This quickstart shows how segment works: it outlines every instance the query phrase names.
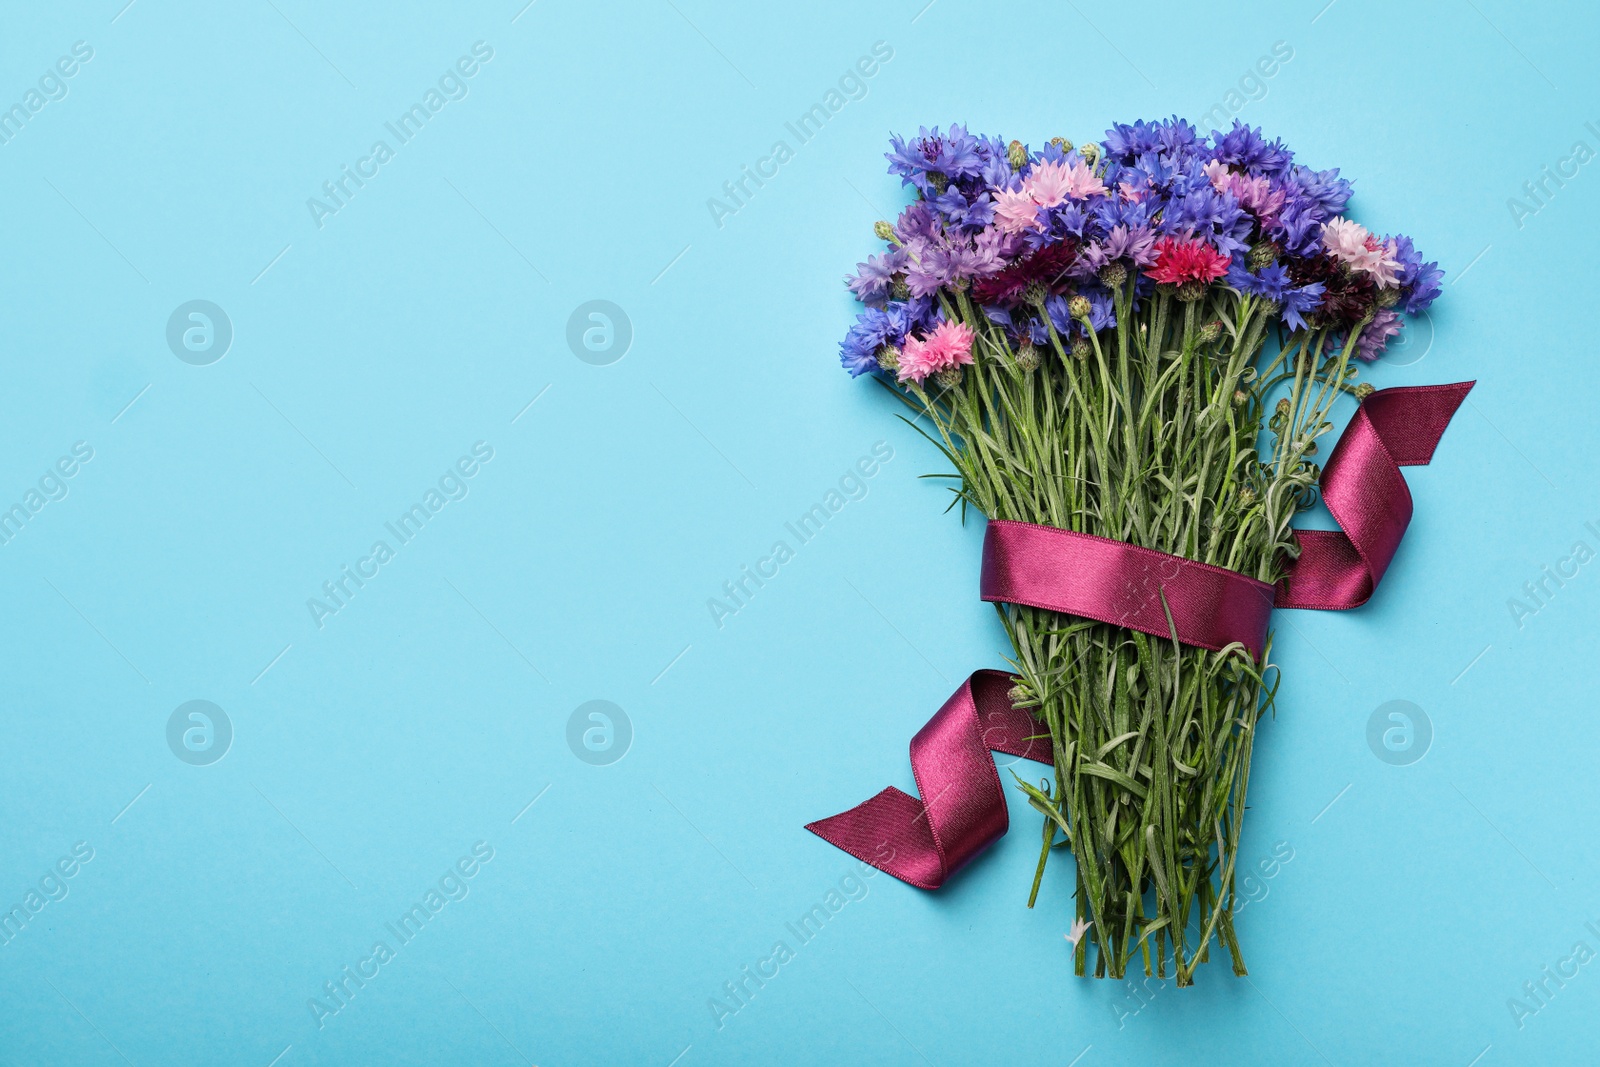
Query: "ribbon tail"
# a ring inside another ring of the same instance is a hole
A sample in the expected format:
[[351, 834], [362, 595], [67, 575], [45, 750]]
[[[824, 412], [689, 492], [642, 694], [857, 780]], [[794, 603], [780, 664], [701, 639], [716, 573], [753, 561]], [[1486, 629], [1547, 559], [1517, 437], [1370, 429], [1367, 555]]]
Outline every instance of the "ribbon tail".
[[1005, 833], [1009, 822], [1001, 779], [989, 754], [991, 750], [1048, 763], [1053, 759], [1047, 728], [1026, 711], [1012, 707], [1009, 697], [1010, 677], [1002, 672], [981, 669], [967, 679], [913, 738], [910, 748], [912, 768], [922, 800], [891, 786], [848, 811], [808, 824], [805, 828], [857, 858], [920, 889], [937, 889], [953, 874]]
[[1337, 531], [1295, 531], [1302, 552], [1276, 588], [1275, 605], [1280, 608], [1347, 610], [1368, 601], [1393, 559], [1412, 516], [1412, 499], [1399, 467], [1428, 464], [1445, 430], [1475, 381], [1443, 385], [1391, 388], [1368, 395], [1338, 440], [1320, 479], [1323, 499], [1341, 529]]
[[930, 831], [923, 802], [892, 786], [841, 814], [808, 823], [805, 828], [838, 848], [910, 885], [929, 890], [940, 888], [947, 876], [937, 842]]

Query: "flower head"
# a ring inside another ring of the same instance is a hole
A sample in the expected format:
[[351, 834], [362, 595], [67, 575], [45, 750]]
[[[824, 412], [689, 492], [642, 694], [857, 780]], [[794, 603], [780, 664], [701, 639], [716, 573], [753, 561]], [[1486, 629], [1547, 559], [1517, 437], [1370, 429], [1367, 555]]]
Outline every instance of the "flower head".
[[1172, 285], [1181, 285], [1187, 282], [1209, 283], [1227, 274], [1230, 260], [1206, 243], [1197, 240], [1167, 236], [1156, 242], [1154, 250], [1156, 255], [1154, 268], [1146, 269], [1146, 274], [1157, 282]]
[[1423, 262], [1410, 237], [1397, 234], [1393, 239], [1394, 253], [1399, 265], [1398, 283], [1401, 289], [1403, 309], [1409, 314], [1418, 314], [1427, 309], [1440, 293], [1439, 283], [1443, 275], [1436, 262]]
[[1362, 328], [1354, 354], [1359, 359], [1370, 362], [1377, 359], [1385, 349], [1390, 338], [1401, 332], [1403, 322], [1398, 314], [1391, 308], [1384, 308], [1375, 312], [1371, 321]]
[[906, 303], [891, 302], [885, 308], [869, 307], [857, 317], [857, 321], [848, 332], [844, 341], [840, 343], [840, 358], [842, 366], [854, 377], [879, 369], [878, 355], [884, 347], [899, 345], [913, 324], [913, 313]]
[[976, 137], [969, 135], [963, 125], [950, 126], [948, 133], [942, 133], [938, 127], [920, 129], [917, 137], [906, 140], [897, 136], [891, 137], [891, 151], [885, 155], [890, 163], [889, 172], [901, 176], [903, 184], [914, 185], [925, 194], [931, 187], [938, 191], [951, 180], [976, 177], [982, 170], [984, 163], [983, 143]]
[[880, 256], [869, 256], [866, 261], [857, 264], [857, 274], [846, 278], [847, 287], [864, 303], [879, 305], [886, 299], [892, 276], [895, 272], [905, 270], [906, 253], [899, 248]]
[[1279, 141], [1266, 142], [1259, 128], [1247, 127], [1235, 120], [1231, 131], [1225, 134], [1214, 130], [1211, 135], [1219, 160], [1252, 175], [1276, 175], [1286, 170], [1292, 161], [1292, 153]]
[[973, 363], [972, 349], [974, 333], [971, 327], [963, 323], [946, 321], [939, 324], [923, 338], [908, 337], [903, 347], [899, 361], [899, 376], [901, 381], [922, 381], [934, 374]]
[[1284, 322], [1292, 329], [1299, 330], [1309, 329], [1308, 324], [1304, 316], [1315, 311], [1321, 303], [1324, 295], [1324, 285], [1319, 281], [1286, 291], [1282, 301]]
[[1075, 264], [1079, 246], [1075, 240], [1068, 238], [1058, 243], [1050, 244], [1019, 258], [994, 274], [977, 279], [972, 288], [973, 297], [981, 304], [1011, 307], [1024, 302], [1030, 287], [1036, 285], [1046, 293], [1064, 291], [1068, 281], [1068, 274]]
[[910, 381], [921, 382], [938, 371], [933, 355], [926, 341], [915, 337], [908, 337], [902, 347], [898, 362], [898, 375], [900, 382]]
[[1294, 285], [1287, 271], [1281, 264], [1270, 264], [1253, 274], [1238, 263], [1232, 263], [1227, 276], [1228, 285], [1242, 292], [1282, 303]]
[[1322, 239], [1324, 248], [1335, 258], [1368, 275], [1381, 287], [1392, 288], [1398, 285], [1401, 268], [1394, 241], [1383, 241], [1355, 222], [1339, 216], [1324, 224]]
[[1053, 207], [1069, 199], [1084, 200], [1091, 196], [1104, 194], [1106, 189], [1102, 181], [1082, 159], [1065, 160], [1057, 161], [1043, 161], [1037, 164], [1024, 181], [1024, 190], [1041, 207]]
[[1009, 189], [996, 190], [994, 194], [994, 212], [996, 221], [1006, 233], [1018, 233], [1037, 226], [1038, 205], [1026, 188], [1013, 190]]

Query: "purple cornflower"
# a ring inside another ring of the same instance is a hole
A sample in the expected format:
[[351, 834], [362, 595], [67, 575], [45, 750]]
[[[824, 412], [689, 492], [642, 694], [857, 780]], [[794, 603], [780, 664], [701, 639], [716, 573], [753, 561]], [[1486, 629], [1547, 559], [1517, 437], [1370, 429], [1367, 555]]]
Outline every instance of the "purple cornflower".
[[1362, 329], [1357, 341], [1355, 358], [1370, 362], [1377, 359], [1385, 349], [1390, 338], [1401, 333], [1403, 322], [1398, 313], [1389, 307], [1377, 311], [1370, 322]]
[[893, 274], [904, 271], [907, 257], [903, 249], [895, 249], [880, 256], [869, 255], [866, 261], [857, 264], [857, 274], [845, 277], [847, 286], [862, 303], [881, 307], [887, 297]]

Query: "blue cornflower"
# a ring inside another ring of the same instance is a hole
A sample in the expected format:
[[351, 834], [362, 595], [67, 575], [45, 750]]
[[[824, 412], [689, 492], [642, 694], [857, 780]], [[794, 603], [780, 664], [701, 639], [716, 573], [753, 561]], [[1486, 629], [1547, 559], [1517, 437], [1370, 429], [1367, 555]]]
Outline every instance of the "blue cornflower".
[[926, 194], [929, 187], [928, 175], [936, 173], [950, 180], [976, 177], [981, 173], [983, 161], [979, 156], [980, 139], [967, 133], [965, 126], [954, 124], [946, 135], [937, 128], [920, 127], [918, 136], [908, 141], [896, 135], [891, 135], [891, 151], [885, 154], [890, 163], [889, 172], [901, 176], [903, 184], [915, 186]]
[[1402, 305], [1406, 313], [1414, 315], [1425, 311], [1441, 293], [1440, 283], [1444, 274], [1436, 262], [1429, 261], [1421, 265], [1413, 282], [1403, 293]]
[[1411, 238], [1404, 234], [1394, 237], [1395, 257], [1400, 265], [1397, 275], [1397, 281], [1402, 293], [1401, 307], [1409, 314], [1417, 314], [1425, 310], [1440, 294], [1439, 282], [1444, 275], [1436, 262], [1424, 263]]
[[1045, 303], [1044, 310], [1056, 332], [1064, 338], [1069, 336], [1075, 325], [1070, 313], [1068, 300], [1064, 296], [1056, 295], [1047, 298]]
[[1116, 319], [1113, 299], [1109, 291], [1097, 289], [1089, 289], [1084, 292], [1091, 304], [1090, 325], [1096, 331], [1108, 329], [1116, 325]]
[[957, 186], [951, 186], [944, 193], [929, 200], [951, 224], [977, 230], [988, 226], [994, 219], [993, 203], [988, 192], [982, 192], [969, 202], [966, 196]]
[[864, 373], [878, 370], [877, 353], [886, 345], [900, 346], [913, 327], [913, 315], [906, 302], [891, 302], [886, 308], [870, 307], [863, 311], [840, 344], [841, 363], [855, 378]]
[[1132, 124], [1115, 124], [1107, 130], [1103, 144], [1110, 158], [1120, 163], [1131, 164], [1140, 156], [1158, 151], [1160, 144], [1160, 129], [1158, 125], [1139, 120]]
[[1275, 301], [1284, 302], [1293, 285], [1286, 269], [1280, 264], [1274, 263], [1262, 268], [1259, 273], [1251, 274], [1236, 258], [1231, 265], [1227, 277], [1227, 284], [1241, 292], [1262, 297]]
[[1162, 153], [1173, 160], [1185, 159], [1201, 154], [1200, 136], [1195, 127], [1174, 114], [1170, 119], [1162, 121], [1159, 125], [1158, 138]]
[[857, 322], [849, 331], [839, 346], [841, 364], [853, 378], [878, 369], [876, 355], [878, 344], [874, 339], [880, 334], [876, 327], [867, 321], [868, 315], [875, 313], [881, 314], [880, 310], [870, 308], [859, 316]]
[[1277, 175], [1285, 171], [1292, 163], [1292, 154], [1280, 140], [1266, 142], [1259, 128], [1246, 127], [1235, 119], [1231, 130], [1226, 134], [1214, 130], [1211, 135], [1215, 146], [1216, 158], [1225, 164], [1253, 175]]
[[1287, 291], [1284, 296], [1282, 318], [1291, 329], [1300, 330], [1307, 329], [1308, 325], [1303, 316], [1315, 311], [1321, 302], [1325, 287], [1320, 281]]
[[1325, 219], [1313, 201], [1303, 199], [1287, 203], [1279, 215], [1277, 226], [1272, 229], [1271, 235], [1288, 253], [1298, 256], [1314, 255], [1320, 242], [1321, 229]]
[[980, 173], [983, 183], [990, 188], [1007, 188], [1015, 177], [1016, 173], [1009, 160], [1007, 143], [1000, 137], [980, 138], [979, 155], [983, 160]]
[[1292, 167], [1287, 183], [1290, 197], [1295, 198], [1296, 192], [1313, 201], [1325, 220], [1342, 214], [1352, 192], [1350, 181], [1339, 178], [1339, 168], [1317, 171], [1304, 166], [1297, 165]]

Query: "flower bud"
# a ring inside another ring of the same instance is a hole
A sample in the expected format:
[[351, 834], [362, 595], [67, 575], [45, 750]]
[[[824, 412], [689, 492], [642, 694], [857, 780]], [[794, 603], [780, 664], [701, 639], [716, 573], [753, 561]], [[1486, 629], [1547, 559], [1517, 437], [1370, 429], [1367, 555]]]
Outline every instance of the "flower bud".
[[1206, 283], [1198, 280], [1193, 280], [1182, 283], [1178, 288], [1176, 297], [1182, 302], [1193, 302], [1202, 298], [1205, 294], [1207, 287]]
[[1279, 416], [1286, 417], [1290, 414], [1291, 404], [1288, 398], [1281, 398], [1277, 403], [1275, 410]]
[[1041, 362], [1038, 350], [1029, 340], [1025, 340], [1017, 347], [1015, 362], [1017, 367], [1025, 373], [1031, 373], [1039, 367]]
[[1222, 324], [1214, 320], [1204, 324], [1198, 332], [1199, 339], [1204, 343], [1209, 344], [1216, 342], [1222, 336]]
[[936, 380], [940, 386], [949, 389], [959, 386], [962, 379], [962, 369], [959, 365], [936, 372]]
[[1019, 682], [1009, 689], [1008, 698], [1013, 707], [1019, 707], [1028, 706], [1034, 703], [1031, 689], [1025, 683]]
[[1263, 241], [1252, 247], [1247, 256], [1247, 263], [1251, 270], [1258, 270], [1274, 262], [1278, 256], [1280, 251], [1275, 243], [1268, 241]]
[[1127, 269], [1120, 261], [1112, 261], [1101, 268], [1099, 272], [1099, 278], [1108, 288], [1117, 289], [1126, 281]]
[[894, 371], [898, 369], [899, 365], [900, 349], [892, 345], [885, 345], [876, 352], [876, 361], [881, 370]]
[[1090, 167], [1094, 166], [1098, 161], [1100, 157], [1100, 149], [1097, 143], [1090, 141], [1079, 145], [1077, 149], [1079, 154]]
[[1354, 390], [1354, 395], [1358, 401], [1363, 401], [1370, 396], [1376, 391], [1373, 385], [1364, 382], [1356, 386]]
[[1048, 288], [1041, 282], [1033, 281], [1028, 284], [1023, 294], [1023, 301], [1032, 306], [1042, 308], [1049, 294]]
[[1233, 397], [1233, 402], [1236, 407], [1242, 407], [1249, 401], [1249, 394], [1243, 390], [1235, 390]]
[[904, 275], [896, 273], [891, 278], [890, 292], [894, 299], [903, 301], [909, 299], [911, 295]]
[[1082, 295], [1076, 295], [1069, 300], [1068, 309], [1072, 318], [1082, 321], [1087, 321], [1092, 311], [1092, 305], [1088, 298]]
[[1379, 308], [1392, 308], [1398, 303], [1400, 296], [1399, 288], [1385, 288], [1377, 290], [1376, 303]]
[[1253, 489], [1249, 486], [1245, 486], [1239, 490], [1238, 497], [1240, 502], [1247, 507], [1255, 502], [1256, 495]]
[[1075, 359], [1084, 360], [1090, 354], [1091, 346], [1085, 338], [1079, 337], [1073, 340], [1070, 347], [1070, 353]]
[[880, 239], [886, 241], [891, 241], [894, 237], [894, 232], [890, 223], [883, 220], [879, 220], [874, 223], [874, 233]]
[[1007, 150], [1007, 159], [1012, 168], [1019, 170], [1028, 163], [1028, 153], [1026, 148], [1019, 140], [1012, 140], [1009, 144]]
[[1062, 137], [1054, 137], [1050, 139], [1050, 143], [1058, 147], [1064, 153], [1071, 152], [1074, 146], [1072, 141]]

